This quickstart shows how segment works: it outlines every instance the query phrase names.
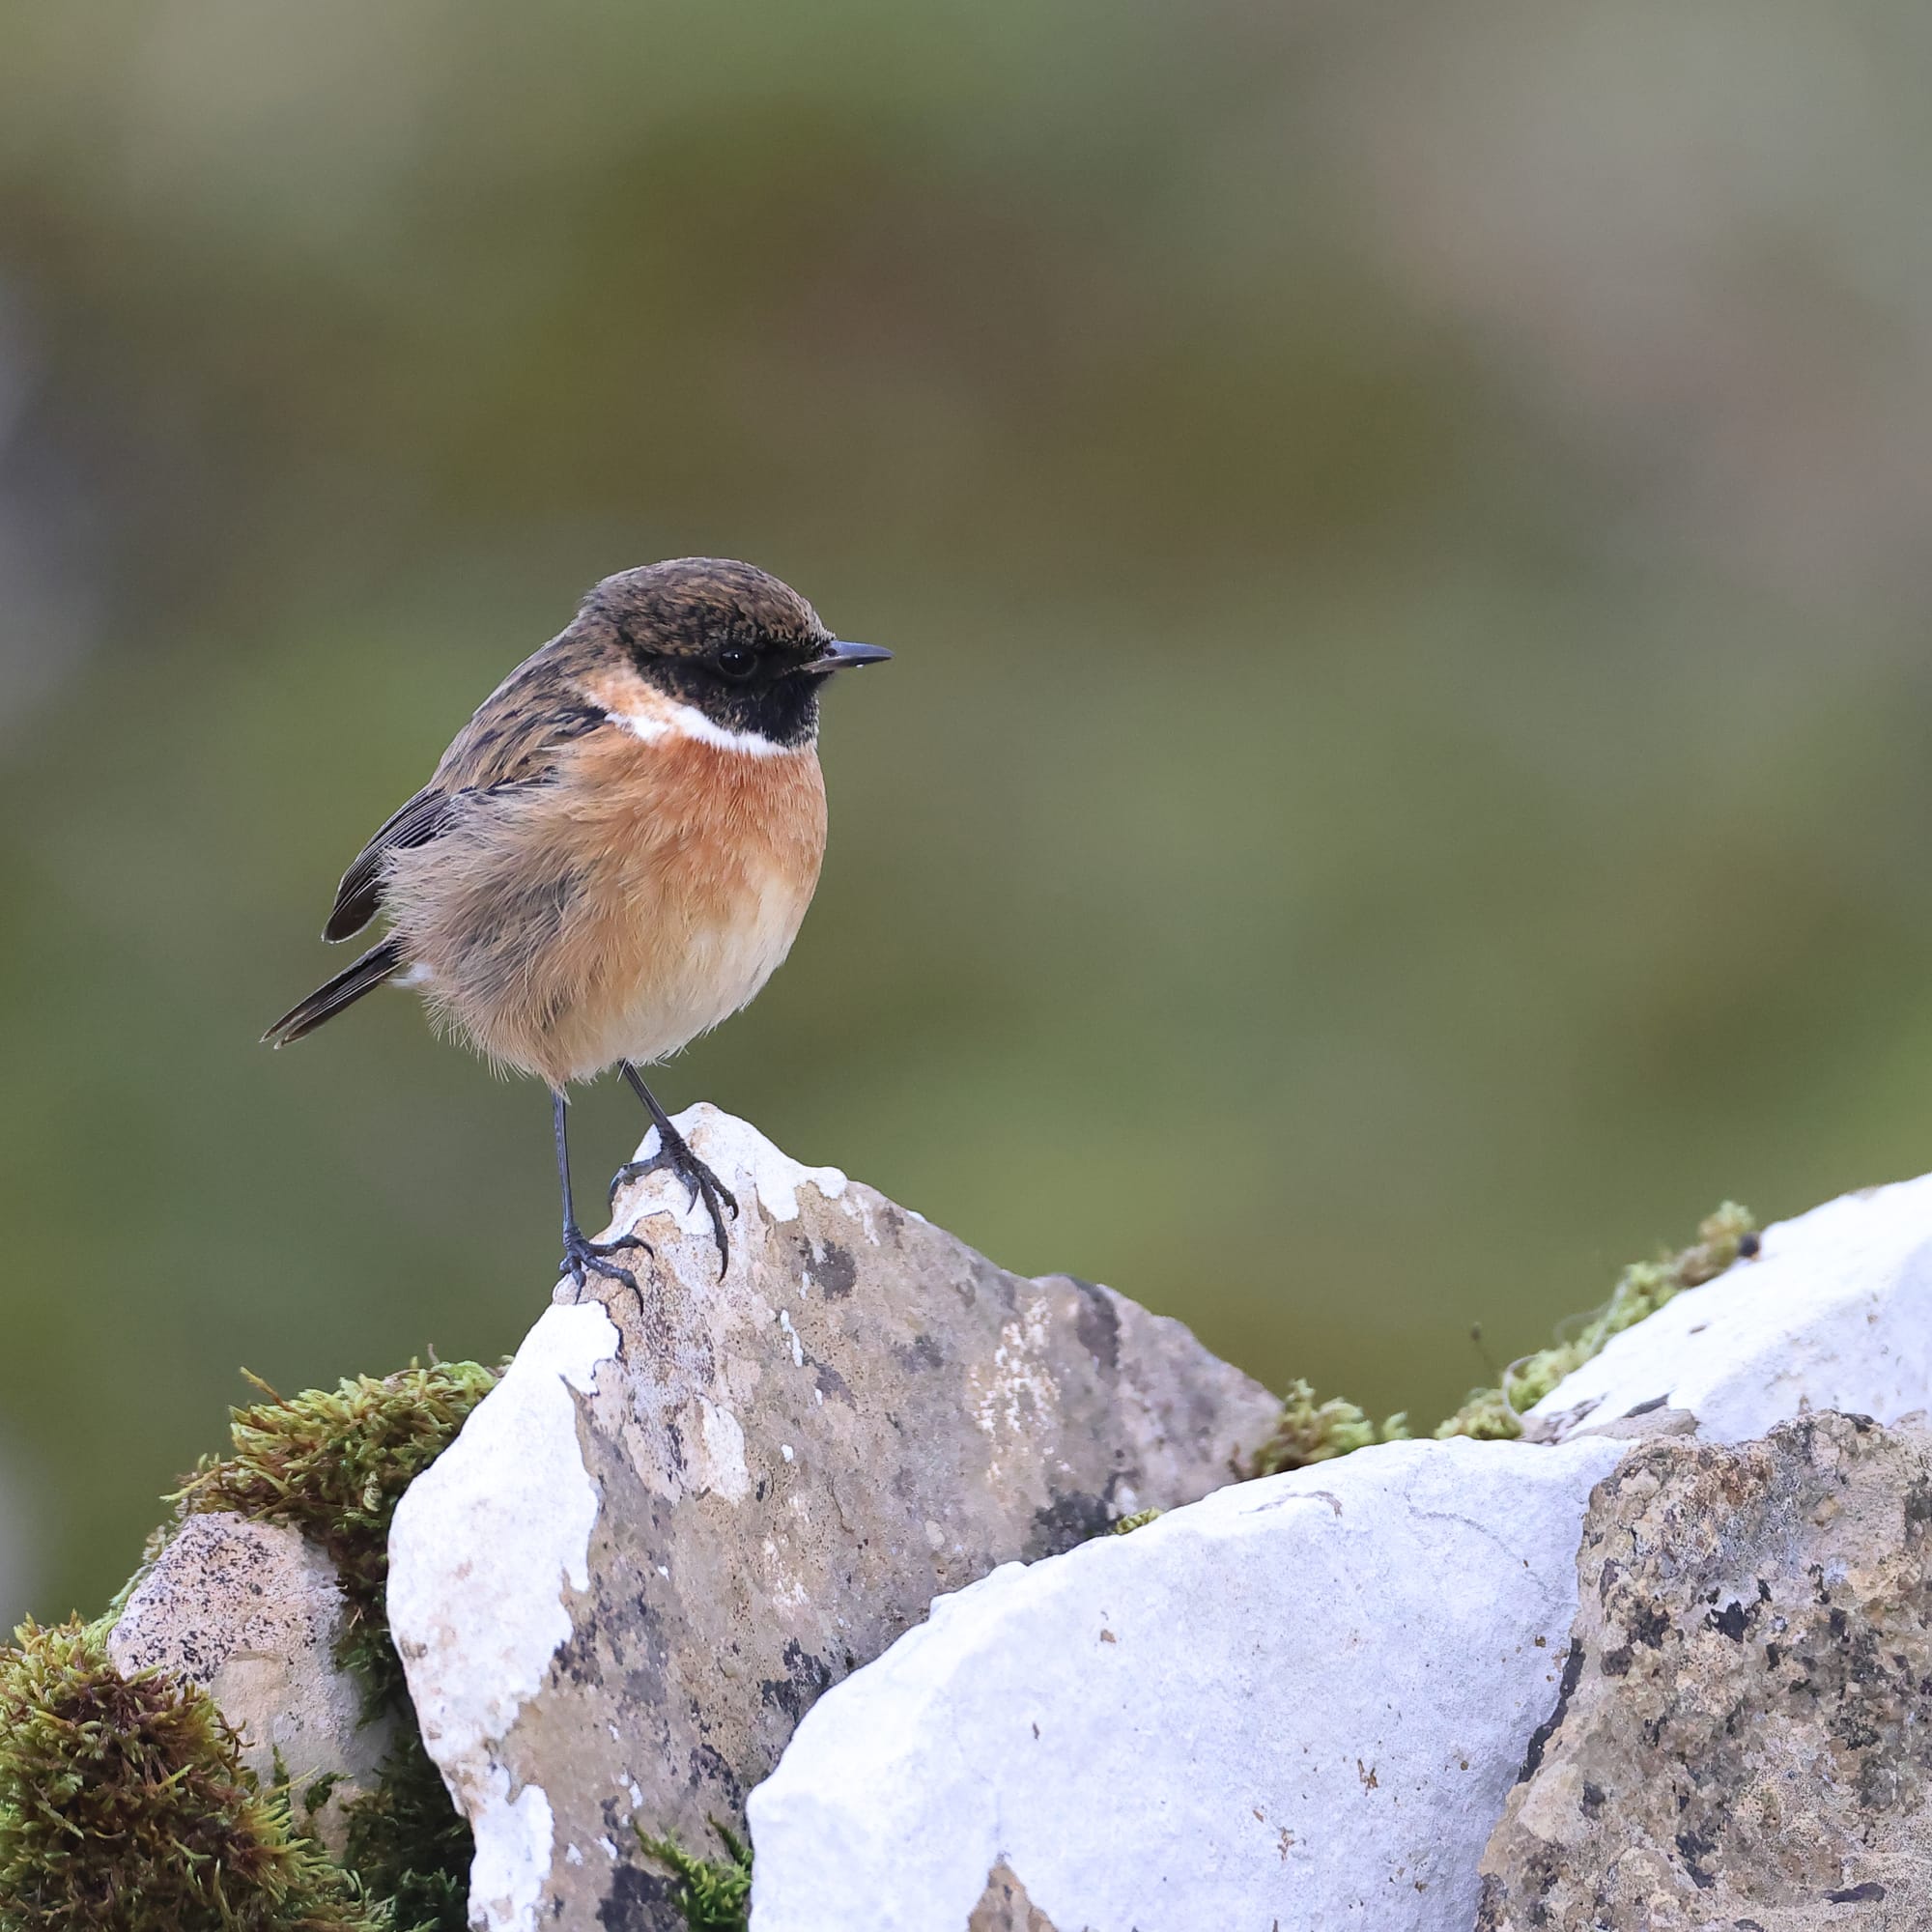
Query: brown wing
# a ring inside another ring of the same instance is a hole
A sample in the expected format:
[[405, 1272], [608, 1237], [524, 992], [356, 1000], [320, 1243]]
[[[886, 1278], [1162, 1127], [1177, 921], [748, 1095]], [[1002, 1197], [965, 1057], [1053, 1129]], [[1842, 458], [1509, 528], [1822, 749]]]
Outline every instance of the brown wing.
[[479, 708], [445, 752], [431, 781], [385, 821], [343, 874], [323, 937], [342, 941], [363, 928], [378, 911], [385, 865], [391, 854], [429, 843], [446, 827], [459, 802], [549, 780], [557, 749], [609, 724], [605, 710], [587, 700], [578, 681], [575, 640], [567, 632], [517, 668]]
[[434, 838], [447, 816], [450, 795], [433, 786], [420, 790], [375, 834], [344, 874], [322, 937], [330, 942], [342, 941], [365, 927], [377, 910], [384, 862], [390, 852], [419, 845]]

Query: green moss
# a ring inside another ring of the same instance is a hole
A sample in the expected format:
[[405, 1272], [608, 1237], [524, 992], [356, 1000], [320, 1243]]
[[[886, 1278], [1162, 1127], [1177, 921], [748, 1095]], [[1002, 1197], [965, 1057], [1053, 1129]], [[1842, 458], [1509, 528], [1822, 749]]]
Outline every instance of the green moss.
[[1505, 1371], [1498, 1388], [1474, 1390], [1463, 1407], [1436, 1428], [1436, 1437], [1514, 1438], [1521, 1434], [1520, 1415], [1576, 1370], [1598, 1354], [1609, 1340], [1663, 1306], [1684, 1290], [1707, 1282], [1729, 1267], [1744, 1253], [1755, 1252], [1755, 1220], [1747, 1208], [1727, 1201], [1700, 1224], [1697, 1240], [1680, 1252], [1627, 1266], [1607, 1301], [1591, 1316], [1574, 1338], [1525, 1357]]
[[724, 1861], [702, 1860], [669, 1837], [651, 1837], [636, 1827], [640, 1845], [648, 1857], [669, 1869], [676, 1883], [670, 1900], [682, 1914], [690, 1932], [748, 1932], [753, 1857], [749, 1845], [715, 1819], [711, 1822], [727, 1854]]
[[1407, 1438], [1406, 1414], [1398, 1412], [1378, 1425], [1353, 1404], [1335, 1398], [1317, 1404], [1312, 1386], [1299, 1378], [1290, 1388], [1274, 1432], [1254, 1457], [1253, 1475], [1269, 1475], [1336, 1458], [1371, 1444]]
[[1148, 1508], [1122, 1518], [1112, 1525], [1111, 1534], [1124, 1535], [1145, 1526], [1159, 1518], [1163, 1512], [1157, 1508]]
[[204, 1691], [153, 1670], [124, 1678], [105, 1654], [106, 1621], [85, 1626], [76, 1620], [47, 1629], [28, 1621], [0, 1657], [0, 1932], [384, 1932], [393, 1918], [295, 1826], [286, 1786], [265, 1789], [240, 1760], [238, 1738]]
[[440, 1776], [424, 1748], [412, 1713], [405, 1713], [398, 1744], [382, 1765], [378, 1787], [348, 1807], [346, 1863], [372, 1896], [388, 1901], [398, 1926], [412, 1932], [466, 1932], [469, 1869], [473, 1852], [472, 1833], [451, 1803]]

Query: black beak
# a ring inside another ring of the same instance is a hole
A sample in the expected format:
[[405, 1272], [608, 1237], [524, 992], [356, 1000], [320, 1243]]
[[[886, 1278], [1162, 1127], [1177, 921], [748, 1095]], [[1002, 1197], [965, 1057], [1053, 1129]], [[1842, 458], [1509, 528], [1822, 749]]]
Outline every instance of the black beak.
[[810, 673], [819, 675], [891, 660], [893, 653], [885, 648], [867, 644], [838, 640], [830, 640], [820, 655], [803, 668]]

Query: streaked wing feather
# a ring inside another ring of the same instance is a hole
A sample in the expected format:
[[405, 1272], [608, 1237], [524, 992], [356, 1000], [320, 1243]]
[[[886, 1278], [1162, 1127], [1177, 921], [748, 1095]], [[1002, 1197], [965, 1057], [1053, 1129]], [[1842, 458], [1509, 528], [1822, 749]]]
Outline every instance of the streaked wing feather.
[[418, 792], [379, 829], [343, 875], [323, 937], [329, 941], [340, 941], [362, 929], [372, 920], [378, 905], [384, 861], [390, 852], [417, 846], [434, 838], [447, 817], [451, 803], [448, 793], [433, 786]]
[[342, 877], [324, 936], [331, 942], [347, 938], [367, 924], [379, 908], [384, 866], [389, 854], [428, 843], [447, 826], [459, 801], [545, 781], [553, 772], [558, 749], [610, 723], [602, 709], [585, 701], [576, 682], [575, 668], [557, 639], [521, 666], [486, 700], [444, 753], [431, 782], [396, 811], [371, 838]]

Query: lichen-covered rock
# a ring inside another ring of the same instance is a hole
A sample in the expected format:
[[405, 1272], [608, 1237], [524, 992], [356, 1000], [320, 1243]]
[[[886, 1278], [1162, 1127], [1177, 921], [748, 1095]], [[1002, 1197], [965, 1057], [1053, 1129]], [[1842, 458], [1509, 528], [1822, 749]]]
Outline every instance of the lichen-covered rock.
[[1634, 1449], [1593, 1497], [1578, 1559], [1580, 1605], [1561, 1689], [1484, 1858], [1480, 1927], [1489, 1932], [1575, 1927], [1615, 1932], [1921, 1928], [1932, 1918], [1932, 1438], [1918, 1430], [1888, 1432], [1861, 1418], [1823, 1414], [1777, 1427], [1762, 1441], [1724, 1447], [1668, 1439]]
[[1310, 1932], [1358, 1925], [1383, 1932], [1468, 1932], [1477, 1904], [1477, 1862], [1537, 1727], [1554, 1703], [1576, 1601], [1576, 1548], [1590, 1491], [1627, 1450], [1604, 1439], [1552, 1448], [1464, 1440], [1396, 1443], [1227, 1490], [1141, 1528], [1025, 1568], [1013, 1565], [933, 1605], [931, 1619], [818, 1702], [749, 1808], [754, 1842], [753, 1922], [760, 1932], [1213, 1932], [1226, 1928]]
[[223, 1512], [186, 1517], [131, 1594], [108, 1639], [108, 1657], [124, 1674], [156, 1665], [207, 1690], [223, 1716], [242, 1736], [242, 1761], [268, 1784], [284, 1770], [292, 1781], [294, 1817], [339, 1856], [344, 1846], [344, 1807], [374, 1785], [393, 1729], [387, 1717], [364, 1723], [364, 1688], [334, 1661], [349, 1610], [329, 1557], [293, 1529]]
[[1608, 1344], [1528, 1410], [1524, 1431], [1533, 1440], [1560, 1440], [1667, 1411], [1688, 1412], [1701, 1440], [1743, 1441], [1761, 1436], [1777, 1423], [1807, 1411], [1834, 1410], [1870, 1415], [1885, 1424], [1932, 1406], [1932, 1175], [1846, 1196], [1764, 1231], [1755, 1258], [1739, 1261], [1716, 1279], [1682, 1293]]
[[620, 1287], [579, 1304], [567, 1285], [454, 1445], [405, 1495], [392, 1528], [388, 1613], [428, 1745], [477, 1833], [470, 1911], [486, 1926], [673, 1926], [668, 1883], [641, 1854], [637, 1829], [705, 1850], [712, 1817], [731, 1826], [813, 1700], [924, 1615], [929, 1602], [1007, 1561], [1059, 1552], [1144, 1507], [1174, 1507], [1226, 1483], [1274, 1421], [1274, 1400], [1190, 1337], [1107, 1290], [1063, 1277], [1022, 1280], [836, 1170], [800, 1168], [739, 1122], [698, 1107], [683, 1129], [741, 1202], [723, 1282], [708, 1224], [668, 1178], [645, 1181], [618, 1221], [652, 1242], [636, 1297]]

